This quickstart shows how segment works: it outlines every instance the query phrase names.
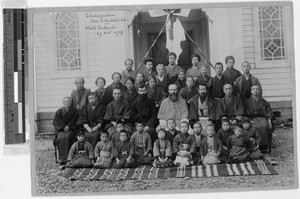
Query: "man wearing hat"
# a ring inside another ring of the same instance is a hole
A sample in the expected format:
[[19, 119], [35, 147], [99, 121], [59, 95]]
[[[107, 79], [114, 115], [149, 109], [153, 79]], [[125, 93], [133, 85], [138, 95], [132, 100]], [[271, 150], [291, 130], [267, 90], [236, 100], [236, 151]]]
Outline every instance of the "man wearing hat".
[[168, 83], [173, 84], [178, 78], [178, 76], [180, 72], [183, 69], [180, 66], [176, 65], [176, 59], [177, 57], [175, 53], [173, 52], [169, 52], [167, 56], [168, 57], [168, 61], [169, 63], [165, 68], [167, 74], [170, 78], [170, 82]]

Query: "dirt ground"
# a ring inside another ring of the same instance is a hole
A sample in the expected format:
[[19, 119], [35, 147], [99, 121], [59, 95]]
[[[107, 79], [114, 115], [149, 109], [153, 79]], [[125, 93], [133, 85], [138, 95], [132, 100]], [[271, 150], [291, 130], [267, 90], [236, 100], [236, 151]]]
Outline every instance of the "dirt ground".
[[126, 180], [113, 182], [109, 181], [70, 181], [63, 177], [57, 175], [59, 172], [59, 165], [55, 163], [54, 152], [54, 148], [52, 144], [52, 136], [48, 135], [40, 135], [36, 136], [36, 176], [35, 180], [36, 186], [36, 192], [38, 195], [51, 194], [72, 193], [117, 192], [119, 194], [123, 192], [153, 191], [153, 193], [157, 193], [157, 191], [171, 193], [170, 191], [190, 190], [193, 192], [201, 192], [206, 191], [216, 192], [222, 190], [228, 191], [232, 190], [236, 190], [237, 186], [242, 190], [281, 189], [288, 189], [296, 186], [297, 182], [295, 175], [294, 148], [294, 140], [293, 129], [291, 128], [281, 127], [283, 128], [277, 128], [273, 134], [273, 143], [274, 147], [271, 154], [279, 164], [273, 168], [278, 172], [278, 175], [266, 176], [268, 175], [256, 176], [245, 176], [223, 177], [200, 178], [180, 179], [182, 178], [153, 180]]

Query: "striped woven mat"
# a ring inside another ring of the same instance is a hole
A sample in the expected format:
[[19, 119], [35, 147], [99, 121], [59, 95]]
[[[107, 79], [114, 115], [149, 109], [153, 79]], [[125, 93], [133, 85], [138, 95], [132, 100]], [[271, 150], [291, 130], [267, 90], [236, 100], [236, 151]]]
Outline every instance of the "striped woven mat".
[[202, 165], [183, 167], [155, 168], [151, 166], [143, 166], [135, 168], [127, 169], [106, 169], [84, 168], [76, 169], [68, 168], [62, 171], [59, 175], [67, 178], [70, 180], [88, 181], [95, 180], [130, 180], [153, 179], [180, 178], [190, 177], [191, 178], [213, 177], [222, 176], [235, 176], [258, 175], [276, 175], [277, 173], [270, 164], [267, 160], [263, 159], [244, 163], [230, 164]]

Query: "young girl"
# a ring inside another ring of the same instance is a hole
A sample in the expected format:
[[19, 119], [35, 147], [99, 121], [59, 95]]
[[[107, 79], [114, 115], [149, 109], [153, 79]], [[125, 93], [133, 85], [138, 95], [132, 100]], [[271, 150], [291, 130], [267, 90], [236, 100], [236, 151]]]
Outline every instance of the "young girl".
[[215, 135], [215, 129], [213, 124], [210, 124], [207, 126], [206, 133], [207, 136], [203, 139], [202, 144], [202, 149], [200, 153], [201, 155], [201, 159], [203, 159], [203, 164], [206, 165], [211, 164], [215, 164], [220, 163], [219, 155], [221, 154], [222, 147], [222, 143]]
[[229, 137], [227, 143], [227, 148], [229, 151], [229, 158], [227, 162], [244, 162], [248, 160], [249, 158], [250, 153], [249, 152], [249, 139], [246, 138], [243, 134], [243, 126], [239, 124], [235, 127], [234, 132], [234, 134]]
[[165, 73], [164, 65], [162, 64], [158, 64], [156, 67], [157, 75], [155, 77], [156, 82], [158, 87], [160, 87], [162, 89], [163, 93], [168, 93], [168, 87], [170, 83], [170, 79], [168, 75], [166, 74]]
[[136, 132], [132, 134], [131, 139], [130, 137], [130, 142], [132, 142], [134, 146], [134, 157], [138, 166], [141, 165], [143, 165], [150, 164], [151, 160], [151, 156], [150, 152], [152, 149], [151, 137], [150, 136], [145, 130], [144, 132], [144, 124], [141, 122], [136, 122]]
[[193, 156], [194, 161], [196, 165], [202, 164], [201, 163], [201, 154], [200, 154], [202, 142], [204, 136], [201, 134], [202, 130], [202, 126], [201, 123], [197, 122], [193, 124], [193, 127], [195, 139], [195, 152], [192, 154]]
[[125, 81], [125, 85], [127, 88], [123, 93], [123, 97], [124, 101], [131, 104], [132, 102], [136, 100], [138, 95], [137, 91], [134, 86], [135, 81], [132, 77], [128, 77]]
[[113, 166], [113, 168], [131, 168], [137, 166], [133, 157], [134, 153], [134, 147], [132, 143], [127, 139], [127, 132], [124, 130], [123, 129], [120, 133], [120, 139], [116, 144], [114, 150], [113, 156], [115, 160]]
[[154, 159], [153, 166], [158, 168], [162, 168], [172, 166], [172, 162], [171, 158], [172, 154], [172, 147], [170, 141], [165, 137], [166, 135], [166, 131], [162, 128], [158, 130], [158, 139], [154, 142], [153, 149], [153, 153]]
[[152, 99], [155, 103], [157, 108], [158, 106], [159, 108], [161, 101], [162, 101], [164, 96], [163, 93], [162, 89], [156, 85], [156, 81], [154, 76], [149, 76], [148, 81], [148, 85], [146, 85], [147, 97], [148, 99]]
[[103, 168], [109, 168], [111, 167], [112, 159], [113, 153], [112, 155], [113, 149], [113, 145], [111, 141], [109, 141], [109, 135], [107, 131], [103, 131], [101, 134], [100, 139], [101, 137], [101, 141], [97, 143], [97, 144], [94, 151], [95, 152], [96, 162], [94, 165], [94, 167]]
[[134, 86], [137, 91], [138, 89], [139, 88], [141, 84], [145, 84], [145, 78], [143, 73], [141, 72], [140, 72], [136, 74], [136, 80]]
[[68, 157], [68, 162], [66, 166], [66, 167], [75, 168], [93, 167], [93, 163], [92, 162], [94, 159], [94, 154], [92, 145], [89, 142], [85, 141], [85, 134], [83, 130], [79, 130], [76, 135], [77, 141], [71, 146]]
[[229, 157], [229, 152], [227, 148], [227, 141], [230, 136], [234, 134], [233, 130], [230, 128], [230, 124], [229, 120], [225, 119], [223, 120], [222, 121], [222, 126], [220, 130], [218, 132], [216, 136], [221, 140], [223, 146], [222, 149], [221, 153], [219, 157], [220, 157], [221, 162], [226, 162], [228, 157]]
[[180, 123], [180, 127], [181, 133], [174, 138], [173, 145], [173, 158], [175, 159], [173, 163], [177, 166], [186, 166], [191, 165], [193, 164], [193, 160], [191, 155], [194, 151], [195, 147], [195, 139], [194, 135], [192, 135], [188, 134], [189, 127], [189, 123], [185, 121], [184, 121]]
[[198, 90], [194, 85], [194, 81], [193, 77], [190, 77], [190, 76], [186, 78], [186, 87], [185, 87], [180, 90], [180, 94], [181, 96], [187, 103], [187, 104], [191, 103], [189, 102], [190, 98], [191, 98], [198, 94]]
[[241, 122], [243, 126], [243, 130], [245, 134], [245, 137], [248, 138], [251, 142], [251, 146], [249, 150], [250, 154], [250, 158], [253, 159], [261, 159], [263, 156], [259, 148], [261, 138], [260, 135], [256, 129], [252, 126], [249, 118], [247, 117], [243, 117], [241, 120]]
[[178, 78], [174, 83], [176, 86], [177, 84], [177, 90], [179, 91], [186, 86], [185, 71], [184, 69], [180, 69], [179, 73]]

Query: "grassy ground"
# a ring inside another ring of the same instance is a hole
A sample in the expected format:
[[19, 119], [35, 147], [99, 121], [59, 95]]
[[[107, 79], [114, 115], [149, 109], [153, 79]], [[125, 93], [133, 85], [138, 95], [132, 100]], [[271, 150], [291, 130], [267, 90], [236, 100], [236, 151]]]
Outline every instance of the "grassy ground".
[[295, 177], [293, 128], [277, 128], [273, 135], [273, 143], [274, 147], [271, 156], [275, 158], [279, 165], [273, 167], [279, 174], [270, 176], [265, 175], [259, 176], [243, 176], [225, 177], [199, 178], [191, 178], [186, 180], [181, 178], [171, 179], [149, 180], [132, 180], [112, 182], [110, 181], [69, 181], [68, 179], [58, 176], [59, 171], [59, 167], [55, 162], [53, 145], [52, 144], [52, 136], [46, 135], [41, 135], [36, 137], [36, 191], [38, 194], [73, 193], [109, 192], [114, 192], [149, 191], [156, 191], [185, 190], [189, 189], [195, 191], [218, 191], [221, 189], [229, 190], [238, 188], [243, 189], [251, 188], [251, 190], [258, 189], [281, 188], [286, 189], [293, 187], [296, 182]]

